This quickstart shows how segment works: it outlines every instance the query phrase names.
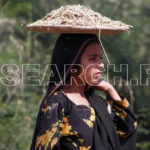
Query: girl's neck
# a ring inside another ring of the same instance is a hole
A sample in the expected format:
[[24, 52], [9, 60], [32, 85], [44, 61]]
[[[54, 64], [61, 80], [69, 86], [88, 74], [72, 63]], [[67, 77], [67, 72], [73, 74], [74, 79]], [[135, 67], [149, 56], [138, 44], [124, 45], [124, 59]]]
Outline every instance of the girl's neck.
[[80, 94], [82, 96], [84, 96], [84, 92], [86, 88], [85, 89], [86, 86], [82, 84], [78, 84], [74, 81], [71, 81], [73, 82], [69, 85], [64, 85], [62, 89], [65, 93], [69, 93]]

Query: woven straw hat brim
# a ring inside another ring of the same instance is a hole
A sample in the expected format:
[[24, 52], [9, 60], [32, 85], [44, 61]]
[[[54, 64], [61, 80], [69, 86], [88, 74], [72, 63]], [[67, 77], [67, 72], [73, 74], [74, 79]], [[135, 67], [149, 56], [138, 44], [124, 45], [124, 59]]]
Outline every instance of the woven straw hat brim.
[[46, 15], [46, 16], [39, 20], [26, 26], [27, 29], [30, 30], [38, 32], [51, 33], [88, 33], [108, 35], [112, 35], [117, 34], [121, 32], [128, 31], [132, 26], [126, 24], [120, 21], [115, 21], [110, 19], [110, 18], [103, 16], [99, 13], [98, 12], [94, 12], [91, 8], [80, 5], [68, 5], [66, 6], [62, 6], [58, 9], [54, 10], [47, 14]]
[[127, 31], [131, 28], [127, 27], [116, 27], [118, 28], [110, 27], [101, 27], [97, 28], [91, 27], [77, 27], [65, 25], [40, 25], [30, 24], [26, 26], [27, 29], [33, 31], [47, 33], [81, 33], [85, 34], [89, 33], [94, 34], [99, 34], [99, 33], [103, 35], [111, 35], [118, 34], [122, 32]]

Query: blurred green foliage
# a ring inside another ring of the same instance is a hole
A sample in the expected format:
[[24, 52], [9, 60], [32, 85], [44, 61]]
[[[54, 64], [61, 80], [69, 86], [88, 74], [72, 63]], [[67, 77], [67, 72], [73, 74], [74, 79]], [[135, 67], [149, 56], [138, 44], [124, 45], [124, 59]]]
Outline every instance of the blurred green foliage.
[[[140, 64], [150, 64], [150, 51], [149, 53], [150, 45], [150, 21], [149, 23], [150, 15], [150, 0], [125, 0], [127, 1], [119, 0], [79, 0], [75, 1], [71, 0], [54, 0], [56, 1], [48, 0], [0, 0], [0, 65], [1, 69], [0, 74], [0, 150], [29, 150], [37, 115], [40, 103], [46, 91], [46, 83], [48, 82], [49, 74], [49, 67], [46, 68], [48, 63], [50, 63], [52, 51], [56, 40], [58, 36], [57, 34], [45, 34], [26, 31], [25, 25], [39, 19], [52, 10], [58, 8], [62, 5], [73, 4], [83, 4], [90, 7], [94, 10], [99, 12], [115, 20], [121, 20], [126, 23], [130, 24], [134, 26], [130, 33], [124, 33], [114, 36], [102, 36], [102, 41], [110, 59], [112, 64], [116, 64], [116, 69], [120, 69], [119, 64], [128, 64], [129, 70], [129, 79], [140, 79]], [[140, 85], [136, 86], [130, 85], [132, 86], [127, 85], [122, 87], [118, 86], [115, 87], [128, 97], [137, 117], [139, 124], [137, 139], [137, 150], [146, 150], [150, 149], [150, 110], [149, 112], [150, 104], [149, 100], [150, 98], [150, 85], [144, 86]], [[44, 76], [43, 85], [39, 86], [31, 86], [32, 83], [37, 84], [39, 83], [37, 79], [32, 82], [26, 78], [32, 73], [27, 70], [32, 68], [36, 70], [35, 76], [41, 80]], [[144, 82], [148, 76], [145, 72], [148, 67], [144, 69], [142, 76]], [[34, 64], [36, 65], [22, 67], [23, 64]], [[128, 83], [126, 77], [123, 75], [124, 83]], [[24, 85], [21, 81], [25, 77], [24, 83]], [[113, 77], [113, 72], [111, 72], [111, 77]], [[9, 86], [3, 84], [13, 85]], [[103, 61], [107, 64], [106, 60]], [[44, 71], [48, 68], [47, 72]]]

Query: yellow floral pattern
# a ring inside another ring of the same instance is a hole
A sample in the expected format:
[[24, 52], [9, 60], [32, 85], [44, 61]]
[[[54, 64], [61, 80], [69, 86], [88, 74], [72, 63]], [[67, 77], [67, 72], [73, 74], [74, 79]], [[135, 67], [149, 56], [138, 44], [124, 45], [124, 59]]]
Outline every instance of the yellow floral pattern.
[[[93, 142], [92, 138], [91, 139], [91, 144], [87, 143], [87, 138], [92, 137], [94, 124], [95, 120], [95, 113], [94, 109], [90, 106], [86, 106], [84, 107], [85, 111], [84, 110], [85, 114], [86, 115], [80, 116], [82, 113], [82, 109], [78, 109], [78, 106], [73, 105], [73, 111], [75, 111], [71, 114], [74, 116], [66, 115], [65, 112], [65, 108], [59, 105], [60, 103], [56, 100], [54, 99], [60, 96], [60, 92], [56, 91], [53, 95], [54, 100], [50, 102], [45, 102], [42, 108], [41, 107], [41, 111], [42, 117], [41, 115], [41, 120], [37, 135], [35, 141], [35, 150], [43, 150], [41, 149], [48, 150], [52, 150], [61, 138], [62, 138], [68, 142], [72, 148], [70, 149], [73, 150], [91, 150], [92, 140]], [[78, 120], [74, 123], [73, 122], [77, 115], [81, 119], [79, 122], [78, 126], [82, 125], [86, 131], [90, 133], [90, 136], [87, 136], [87, 133], [83, 132], [81, 128], [76, 128], [76, 123], [78, 123]], [[81, 112], [79, 114], [78, 110], [79, 111]]]
[[36, 148], [40, 145], [45, 147], [45, 150], [48, 146], [48, 145], [56, 131], [57, 131], [57, 128], [55, 127], [53, 127], [51, 131], [46, 130], [46, 133], [42, 135], [37, 137], [36, 144], [35, 148]]
[[45, 113], [47, 112], [48, 108], [47, 104], [45, 103], [44, 107], [42, 108], [42, 112]]
[[58, 140], [57, 136], [56, 138], [53, 139], [51, 143], [51, 150], [57, 142]]
[[80, 146], [80, 150], [90, 150], [91, 146], [86, 147], [84, 146]]
[[83, 121], [90, 127], [88, 128], [92, 128], [95, 121], [95, 113], [94, 108], [90, 107], [91, 111], [91, 114], [89, 119], [83, 119]]
[[60, 123], [60, 127], [62, 128], [61, 132], [61, 136], [65, 136], [69, 135], [71, 129], [71, 125], [69, 125], [68, 120], [68, 118], [67, 117], [63, 117], [62, 119], [63, 121], [64, 122]]
[[[135, 118], [134, 119], [134, 115], [132, 115], [132, 117], [128, 114], [132, 114], [128, 100], [123, 96], [119, 94], [122, 99], [121, 101], [114, 100], [111, 98], [109, 96], [107, 100], [112, 107], [112, 111], [114, 112], [116, 120], [115, 118], [115, 125], [116, 131], [119, 136], [123, 138], [126, 138], [134, 132], [137, 128], [137, 122]], [[125, 124], [126, 128], [125, 130], [125, 128], [121, 128], [123, 123]], [[118, 120], [120, 121], [117, 121]]]
[[[93, 139], [92, 140], [93, 134], [93, 129], [96, 118], [95, 111], [93, 107], [89, 105], [88, 106], [76, 105], [72, 102], [72, 108], [70, 114], [65, 114], [66, 112], [66, 108], [62, 103], [63, 100], [67, 101], [66, 100], [63, 95], [61, 91], [56, 91], [52, 96], [52, 97], [51, 101], [45, 102], [43, 107], [41, 109], [40, 115], [41, 113], [40, 119], [41, 119], [38, 125], [37, 132], [36, 130], [35, 143], [34, 150], [52, 150], [58, 142], [63, 138], [62, 142], [65, 141], [69, 146], [71, 150], [90, 150], [92, 149], [92, 145]], [[132, 112], [130, 110], [129, 104], [126, 98], [123, 98], [122, 101], [116, 101], [112, 99], [108, 99], [108, 102], [111, 104], [112, 108], [112, 112], [114, 113], [115, 119], [113, 120], [117, 134], [121, 137], [124, 138], [128, 137], [133, 131], [137, 129], [137, 122], [134, 118], [130, 118], [134, 116], [131, 116]], [[124, 124], [126, 127], [126, 129], [124, 129]]]

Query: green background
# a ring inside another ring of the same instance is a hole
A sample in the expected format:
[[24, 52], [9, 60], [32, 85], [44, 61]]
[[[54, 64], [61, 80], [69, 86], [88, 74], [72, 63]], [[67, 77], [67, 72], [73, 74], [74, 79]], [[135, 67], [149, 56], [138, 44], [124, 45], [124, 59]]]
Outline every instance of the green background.
[[[93, 0], [80, 0], [76, 1], [70, 0], [15, 0], [0, 0], [0, 76], [0, 150], [29, 150], [31, 143], [34, 127], [40, 103], [46, 92], [46, 83], [48, 82], [49, 74], [49, 67], [46, 73], [46, 67], [48, 63], [50, 63], [52, 51], [56, 40], [58, 36], [57, 34], [47, 34], [30, 32], [25, 29], [25, 25], [41, 18], [47, 13], [54, 9], [58, 9], [61, 5], [74, 4], [82, 4], [86, 6], [90, 6], [93, 10], [100, 12], [101, 14], [111, 18], [114, 20], [120, 20], [126, 23], [134, 26], [130, 33], [124, 33], [113, 36], [102, 36], [102, 41], [112, 64], [116, 64], [116, 71], [120, 69], [120, 64], [128, 64], [129, 77], [128, 81], [124, 73], [122, 76], [124, 83], [129, 83], [131, 79], [138, 79], [138, 85], [134, 85], [128, 84], [123, 86], [115, 85], [118, 91], [126, 95], [133, 108], [139, 123], [137, 139], [137, 150], [150, 150], [150, 97], [150, 83], [147, 82], [149, 65], [150, 63], [150, 0]], [[142, 84], [147, 83], [147, 85], [140, 85], [140, 64], [146, 64], [142, 69], [141, 78], [142, 76]], [[33, 86], [34, 84], [38, 85], [38, 80], [42, 78], [44, 76], [43, 85], [39, 86]], [[110, 71], [110, 80], [116, 75], [111, 68]], [[35, 78], [31, 81], [27, 78], [34, 75], [39, 77]], [[34, 69], [38, 72], [29, 72], [28, 69]], [[107, 63], [105, 56], [104, 58], [104, 63]], [[27, 64], [35, 64], [33, 65], [25, 65]], [[112, 79], [110, 82], [113, 84]]]

